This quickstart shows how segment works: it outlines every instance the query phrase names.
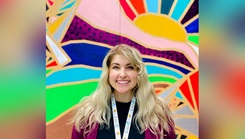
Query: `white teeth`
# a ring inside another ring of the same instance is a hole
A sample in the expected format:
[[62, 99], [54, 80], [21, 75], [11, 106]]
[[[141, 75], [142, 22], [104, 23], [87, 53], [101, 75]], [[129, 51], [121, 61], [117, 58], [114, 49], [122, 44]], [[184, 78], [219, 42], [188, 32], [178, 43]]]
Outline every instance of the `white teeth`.
[[116, 81], [121, 84], [125, 84], [129, 82], [130, 81]]

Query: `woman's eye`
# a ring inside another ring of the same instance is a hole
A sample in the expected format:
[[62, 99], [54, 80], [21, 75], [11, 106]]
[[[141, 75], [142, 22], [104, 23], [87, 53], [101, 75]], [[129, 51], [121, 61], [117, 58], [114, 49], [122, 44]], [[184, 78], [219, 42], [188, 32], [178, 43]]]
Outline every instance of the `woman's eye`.
[[133, 66], [129, 66], [129, 67], [126, 68], [132, 70], [135, 68]]
[[114, 67], [111, 68], [113, 69], [119, 69], [119, 67], [118, 66], [114, 66]]

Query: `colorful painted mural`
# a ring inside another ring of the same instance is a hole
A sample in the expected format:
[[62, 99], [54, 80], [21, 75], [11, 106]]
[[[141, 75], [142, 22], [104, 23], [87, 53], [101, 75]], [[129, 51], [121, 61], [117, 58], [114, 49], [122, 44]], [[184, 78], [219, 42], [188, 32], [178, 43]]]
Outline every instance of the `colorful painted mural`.
[[46, 5], [46, 108], [46, 139], [69, 139], [72, 125], [67, 123], [72, 116], [72, 111], [76, 105], [82, 98], [91, 94], [96, 88], [101, 72], [102, 61], [108, 51], [117, 44], [122, 43], [127, 44], [138, 49], [141, 53], [149, 74], [149, 80], [153, 83], [156, 93], [166, 100], [174, 114], [176, 125], [176, 135], [177, 139], [198, 139], [199, 113], [198, 90], [198, 57], [199, 33], [198, 24], [199, 20], [198, 5], [198, 0], [54, 0], [47, 0]]

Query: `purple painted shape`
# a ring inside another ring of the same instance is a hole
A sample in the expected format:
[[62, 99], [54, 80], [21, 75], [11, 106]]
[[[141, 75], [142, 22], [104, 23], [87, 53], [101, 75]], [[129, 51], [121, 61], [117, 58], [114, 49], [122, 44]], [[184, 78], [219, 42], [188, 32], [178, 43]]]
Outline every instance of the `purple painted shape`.
[[198, 14], [198, 0], [195, 0], [188, 11], [187, 12], [182, 21], [180, 22], [183, 24], [190, 20], [191, 19]]
[[70, 40], [88, 40], [96, 42], [98, 42], [110, 45], [110, 46], [114, 46], [120, 43], [128, 44], [129, 45], [133, 47], [138, 49], [142, 54], [164, 58], [180, 63], [189, 67], [194, 68], [193, 66], [185, 56], [185, 55], [179, 52], [169, 50], [163, 51], [156, 50], [148, 48], [146, 48], [143, 46], [125, 37], [120, 36], [106, 32], [102, 30], [97, 29], [93, 27], [81, 19], [79, 17], [75, 16], [66, 33], [62, 41], [62, 43], [66, 42]]

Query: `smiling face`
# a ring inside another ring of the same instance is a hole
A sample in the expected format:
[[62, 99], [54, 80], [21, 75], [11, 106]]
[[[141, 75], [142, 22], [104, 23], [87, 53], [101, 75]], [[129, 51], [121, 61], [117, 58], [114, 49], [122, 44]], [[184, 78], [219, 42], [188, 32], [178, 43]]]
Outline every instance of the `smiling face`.
[[137, 73], [138, 75], [137, 69], [133, 66], [132, 65], [128, 59], [122, 55], [121, 55], [118, 54], [113, 57], [109, 67], [109, 80], [110, 84], [114, 89], [114, 93], [117, 94], [126, 94], [124, 95], [130, 94], [132, 93], [132, 89], [136, 86], [137, 82]]

